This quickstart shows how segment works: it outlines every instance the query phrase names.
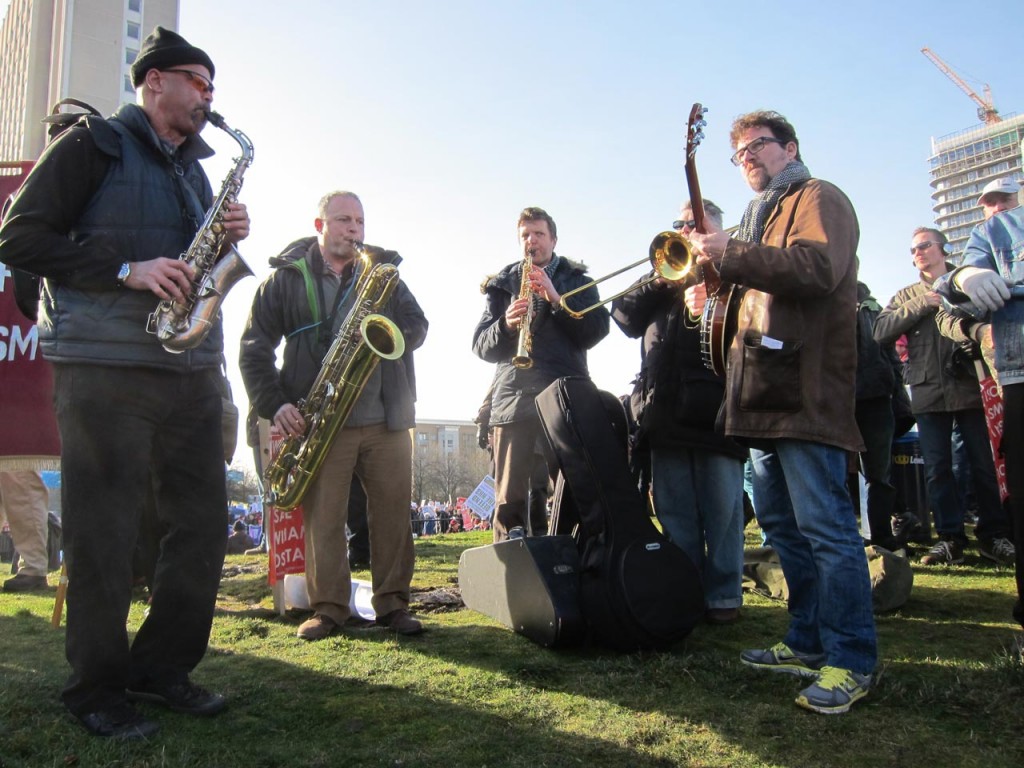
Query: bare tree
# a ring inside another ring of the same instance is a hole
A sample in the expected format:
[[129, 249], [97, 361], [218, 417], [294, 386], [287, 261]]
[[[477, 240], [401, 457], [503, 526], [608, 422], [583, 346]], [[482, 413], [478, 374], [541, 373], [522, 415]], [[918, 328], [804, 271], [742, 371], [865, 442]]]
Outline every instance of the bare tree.
[[260, 485], [256, 474], [253, 468], [245, 465], [234, 463], [226, 470], [227, 496], [229, 501], [247, 502], [260, 494]]
[[473, 478], [466, 463], [454, 454], [449, 453], [440, 457], [431, 464], [430, 488], [438, 500], [453, 501], [459, 496], [466, 496], [475, 486], [477, 479]]
[[417, 504], [422, 500], [426, 498], [426, 493], [429, 483], [429, 479], [432, 473], [430, 467], [431, 463], [425, 453], [420, 450], [414, 450], [412, 461], [412, 483], [413, 499]]

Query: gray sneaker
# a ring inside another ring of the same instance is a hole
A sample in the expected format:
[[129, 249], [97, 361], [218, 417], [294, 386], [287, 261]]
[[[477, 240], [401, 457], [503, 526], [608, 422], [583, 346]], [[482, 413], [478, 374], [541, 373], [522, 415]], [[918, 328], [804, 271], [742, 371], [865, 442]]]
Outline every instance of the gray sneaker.
[[768, 649], [750, 649], [742, 651], [740, 657], [741, 663], [753, 668], [796, 675], [804, 677], [816, 677], [820, 669], [824, 667], [827, 658], [825, 654], [807, 654], [794, 651], [782, 642]]
[[823, 714], [841, 714], [847, 712], [852, 704], [868, 694], [872, 680], [871, 675], [863, 675], [838, 667], [825, 666], [821, 670], [819, 679], [799, 693], [795, 701], [801, 707]]
[[1004, 537], [997, 537], [990, 540], [979, 542], [979, 551], [982, 556], [1000, 565], [1014, 566], [1016, 557], [1014, 544], [1008, 539]]
[[939, 540], [919, 562], [923, 565], [955, 565], [964, 563], [963, 547], [959, 542], [952, 540]]

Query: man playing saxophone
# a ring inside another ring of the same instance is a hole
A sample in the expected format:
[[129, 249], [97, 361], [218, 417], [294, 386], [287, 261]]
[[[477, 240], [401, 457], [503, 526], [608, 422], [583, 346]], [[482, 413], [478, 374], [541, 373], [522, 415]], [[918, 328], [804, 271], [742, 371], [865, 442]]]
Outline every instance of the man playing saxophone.
[[[69, 571], [66, 654], [73, 672], [63, 692], [64, 705], [94, 735], [123, 739], [144, 739], [159, 729], [129, 702], [143, 700], [194, 715], [213, 715], [225, 707], [225, 698], [192, 684], [188, 678], [207, 648], [225, 549], [227, 518], [219, 378], [223, 347], [220, 319], [202, 343], [183, 354], [171, 354], [146, 330], [147, 318], [161, 299], [184, 300], [193, 279], [192, 268], [177, 257], [189, 246], [214, 198], [211, 186], [198, 162], [213, 152], [199, 136], [213, 100], [214, 65], [209, 56], [172, 31], [158, 27], [145, 40], [131, 69], [138, 103], [123, 106], [110, 118], [79, 122], [48, 147], [23, 186], [0, 233], [0, 260], [44, 277], [38, 322], [40, 346], [53, 368], [56, 412], [61, 436], [64, 552]], [[132, 566], [141, 513], [155, 489], [156, 514], [168, 530], [162, 539], [149, 612], [131, 643], [125, 626], [131, 598]], [[246, 238], [250, 222], [244, 206], [233, 202], [223, 214], [226, 245]]]
[[[374, 608], [378, 623], [402, 634], [418, 634], [424, 627], [408, 610], [414, 555], [409, 510], [411, 495], [411, 428], [415, 425], [413, 351], [423, 344], [429, 323], [406, 283], [400, 280], [386, 302], [374, 311], [394, 322], [404, 338], [405, 352], [395, 360], [381, 359], [358, 394], [347, 419], [326, 451], [322, 463], [302, 500], [305, 526], [306, 582], [314, 615], [300, 626], [296, 635], [305, 640], [323, 640], [341, 627], [357, 627], [366, 623], [350, 613], [351, 576], [347, 555], [346, 525], [349, 493], [353, 476], [357, 476], [366, 492]], [[240, 367], [249, 398], [259, 416], [268, 419], [285, 438], [302, 437], [310, 428], [298, 404], [311, 391], [329, 348], [359, 296], [361, 269], [366, 261], [358, 257], [364, 234], [364, 210], [357, 195], [340, 190], [322, 197], [314, 223], [317, 235], [296, 240], [270, 261], [275, 272], [258, 288], [241, 342]], [[397, 253], [376, 249], [372, 257], [375, 264], [399, 262]], [[285, 342], [281, 370], [276, 369], [276, 349], [283, 338]]]
[[[545, 533], [546, 491], [551, 467], [534, 403], [537, 393], [562, 376], [589, 376], [586, 352], [609, 333], [609, 313], [603, 306], [576, 319], [558, 308], [562, 293], [587, 284], [586, 266], [553, 253], [557, 238], [556, 222], [543, 210], [532, 206], [523, 210], [518, 221], [519, 242], [525, 257], [487, 278], [481, 288], [485, 296], [485, 310], [473, 333], [473, 351], [485, 361], [498, 364], [491, 392], [490, 424], [494, 427], [492, 438], [496, 502], [493, 521], [494, 541]], [[572, 301], [574, 306], [585, 307], [598, 302], [598, 290], [591, 285]], [[523, 273], [527, 264], [533, 265], [524, 281]], [[530, 326], [524, 325], [524, 317], [533, 316]], [[529, 286], [529, 295], [523, 296], [523, 286]]]

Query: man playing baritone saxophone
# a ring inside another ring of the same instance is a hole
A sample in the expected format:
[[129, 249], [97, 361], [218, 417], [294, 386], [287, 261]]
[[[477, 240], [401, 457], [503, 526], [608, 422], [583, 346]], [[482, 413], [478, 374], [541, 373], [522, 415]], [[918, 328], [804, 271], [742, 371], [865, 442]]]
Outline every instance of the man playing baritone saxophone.
[[[398, 360], [381, 360], [369, 378], [304, 497], [306, 583], [314, 615], [297, 629], [299, 639], [322, 640], [341, 627], [357, 628], [368, 623], [350, 613], [351, 580], [346, 533], [348, 499], [353, 476], [357, 476], [366, 492], [374, 608], [378, 623], [402, 634], [418, 634], [424, 627], [408, 611], [414, 555], [409, 509], [411, 494], [411, 428], [415, 426], [413, 351], [422, 345], [429, 326], [423, 312], [405, 283], [400, 281], [387, 303], [374, 311], [394, 321], [404, 337], [405, 352]], [[276, 271], [258, 288], [241, 342], [240, 368], [250, 401], [260, 417], [268, 419], [285, 436], [302, 436], [308, 426], [296, 403], [310, 392], [328, 349], [356, 300], [358, 257], [355, 243], [363, 243], [364, 215], [360, 199], [352, 192], [331, 192], [321, 199], [314, 225], [318, 236], [296, 240], [270, 262]], [[374, 263], [398, 263], [398, 253], [375, 250]], [[283, 366], [277, 370], [275, 351], [284, 338]]]
[[[485, 310], [473, 333], [473, 351], [485, 361], [498, 364], [491, 392], [490, 424], [493, 428], [492, 438], [496, 502], [493, 522], [494, 542], [525, 535], [532, 525], [534, 535], [543, 535], [542, 514], [530, 515], [530, 487], [538, 488], [535, 476], [539, 464], [550, 474], [555, 468], [544, 458], [547, 451], [534, 402], [538, 393], [562, 376], [589, 376], [586, 352], [609, 333], [609, 313], [603, 306], [576, 319], [559, 309], [560, 295], [589, 282], [584, 265], [554, 254], [557, 232], [554, 220], [541, 208], [524, 208], [518, 220], [519, 239], [525, 258], [509, 265], [484, 281]], [[523, 319], [529, 313], [534, 318], [530, 326], [531, 346], [529, 367], [518, 367], [512, 362], [520, 342]], [[572, 300], [572, 306], [586, 307], [599, 301], [597, 289], [593, 285]], [[529, 253], [532, 267], [526, 278], [530, 297], [520, 297], [524, 263]], [[537, 490], [532, 505], [543, 513], [545, 499]]]
[[[219, 371], [223, 350], [220, 320], [200, 345], [181, 354], [170, 354], [147, 329], [147, 317], [162, 299], [184, 300], [194, 276], [192, 267], [177, 257], [188, 249], [214, 197], [199, 161], [213, 152], [199, 136], [213, 99], [214, 66], [209, 56], [173, 32], [159, 27], [145, 40], [131, 70], [139, 104], [122, 106], [108, 121], [90, 118], [72, 127], [48, 147], [25, 182], [0, 233], [0, 261], [45, 277], [38, 323], [41, 349], [53, 366], [56, 411], [62, 442], [63, 536], [68, 575], [66, 655], [73, 671], [62, 696], [67, 709], [94, 735], [124, 739], [147, 738], [159, 727], [139, 714], [130, 700], [151, 701], [188, 714], [212, 715], [224, 708], [225, 698], [190, 683], [189, 676], [206, 651], [220, 577], [228, 525], [223, 449]], [[155, 487], [157, 515], [168, 529], [162, 540], [149, 613], [130, 644], [126, 624], [131, 597], [132, 565], [141, 514]], [[226, 244], [246, 238], [250, 222], [244, 206], [232, 202], [222, 214]]]
[[759, 522], [777, 553], [789, 588], [789, 632], [773, 648], [742, 651], [741, 660], [747, 666], [815, 678], [797, 697], [796, 704], [823, 714], [843, 713], [868, 693], [878, 654], [866, 557], [846, 485], [847, 452], [864, 450], [855, 420], [855, 394], [858, 220], [850, 201], [835, 185], [812, 177], [802, 161], [794, 128], [776, 112], [754, 112], [735, 119], [731, 130], [732, 159], [756, 194], [744, 213], [736, 238], [722, 231], [689, 235], [700, 262], [712, 261], [724, 280], [747, 288], [739, 310], [736, 336], [729, 351], [725, 400], [725, 433], [749, 443], [754, 475], [754, 505]]

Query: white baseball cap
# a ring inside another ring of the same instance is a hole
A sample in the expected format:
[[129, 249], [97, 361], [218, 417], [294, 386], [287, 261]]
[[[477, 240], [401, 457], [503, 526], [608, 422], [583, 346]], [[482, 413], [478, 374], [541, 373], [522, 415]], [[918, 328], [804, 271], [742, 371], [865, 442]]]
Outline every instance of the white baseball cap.
[[995, 193], [1003, 194], [1018, 195], [1020, 188], [1020, 184], [1010, 178], [1001, 178], [990, 181], [984, 188], [978, 200], [978, 204], [982, 205], [987, 195]]

